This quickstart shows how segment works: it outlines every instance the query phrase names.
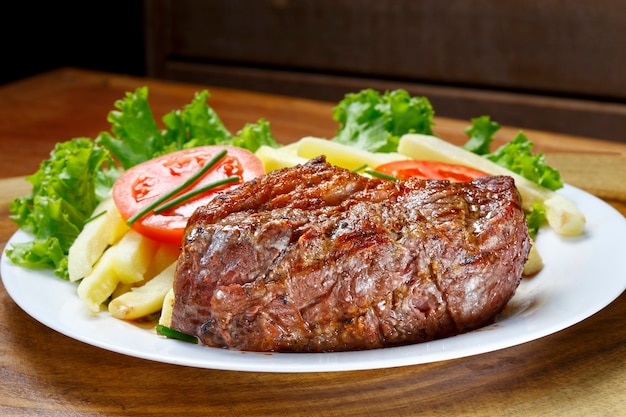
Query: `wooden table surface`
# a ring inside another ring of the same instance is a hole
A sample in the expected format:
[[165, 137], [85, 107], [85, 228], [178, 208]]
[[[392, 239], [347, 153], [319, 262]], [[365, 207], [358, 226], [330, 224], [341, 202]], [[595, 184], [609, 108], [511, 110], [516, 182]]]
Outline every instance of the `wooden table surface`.
[[[292, 416], [391, 415], [607, 416], [626, 415], [626, 293], [597, 314], [563, 331], [522, 345], [471, 357], [421, 365], [376, 370], [320, 373], [258, 373], [199, 369], [149, 361], [107, 351], [61, 335], [36, 321], [19, 308], [0, 285], [0, 415], [213, 415], [220, 416], [269, 415]], [[195, 92], [208, 87], [212, 95], [209, 102], [232, 132], [239, 130], [245, 123], [267, 118], [278, 141], [287, 143], [308, 135], [332, 138], [337, 126], [330, 115], [334, 104], [187, 84], [157, 81], [66, 68], [0, 87], [0, 249], [18, 228], [8, 218], [8, 202], [30, 190], [22, 176], [34, 173], [56, 142], [81, 136], [92, 137], [110, 129], [106, 117], [114, 102], [139, 86], [148, 85], [151, 106], [158, 121], [163, 114], [190, 102]], [[626, 145], [523, 129], [534, 143], [561, 172], [566, 182], [598, 195], [626, 216]], [[436, 134], [456, 144], [465, 140], [463, 130], [470, 122], [437, 118]], [[497, 140], [510, 139], [518, 128], [502, 128]]]

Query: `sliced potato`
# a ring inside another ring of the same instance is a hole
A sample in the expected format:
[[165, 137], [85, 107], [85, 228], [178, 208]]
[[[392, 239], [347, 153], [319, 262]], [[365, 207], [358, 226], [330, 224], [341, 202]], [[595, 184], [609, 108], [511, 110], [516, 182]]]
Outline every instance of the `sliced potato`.
[[141, 284], [142, 283], [123, 283], [119, 282], [117, 286], [113, 292], [110, 297], [112, 299], [116, 298], [127, 292], [128, 292], [134, 287]]
[[108, 307], [109, 311], [112, 316], [120, 319], [129, 320], [136, 319], [159, 311], [162, 307], [166, 295], [172, 288], [176, 267], [176, 263], [172, 263], [159, 274], [141, 286], [132, 288], [131, 290], [114, 299], [110, 302]]
[[543, 260], [538, 250], [533, 242], [531, 242], [531, 246], [527, 261], [524, 266], [523, 272], [523, 276], [531, 276], [537, 273], [543, 269], [544, 265]]
[[89, 274], [97, 260], [101, 257], [107, 247], [117, 242], [129, 229], [122, 218], [110, 195], [102, 201], [94, 211], [94, 217], [102, 213], [102, 215], [87, 223], [70, 248], [68, 255], [68, 267], [69, 277], [71, 281], [76, 281], [84, 277]]
[[[84, 285], [81, 281], [82, 298], [87, 299], [87, 305], [93, 310], [96, 306], [90, 305], [98, 302], [103, 303], [109, 298], [115, 299], [137, 287], [144, 285], [153, 278], [177, 260], [179, 252], [179, 248], [173, 245], [161, 244], [145, 237], [131, 230], [118, 242], [109, 248], [97, 263], [91, 276]], [[98, 295], [99, 290], [104, 293]]]
[[152, 259], [144, 275], [146, 281], [156, 276], [173, 263], [176, 262], [180, 253], [180, 247], [175, 245], [161, 243], [156, 250]]
[[545, 207], [548, 224], [559, 234], [565, 236], [573, 236], [581, 234], [584, 230], [585, 218], [581, 211], [567, 198], [549, 189], [542, 187], [511, 171], [487, 159], [433, 136], [417, 134], [408, 134], [401, 137], [398, 150], [402, 154], [414, 159], [426, 159], [459, 164], [469, 166], [494, 175], [507, 175], [513, 177], [522, 198], [524, 209], [529, 210], [534, 203], [540, 203]]
[[377, 153], [371, 152], [325, 139], [310, 137], [304, 137], [298, 141], [298, 156], [308, 159], [314, 158], [324, 154], [328, 163], [352, 170], [365, 165], [372, 169], [384, 163], [400, 160], [410, 159], [407, 156], [396, 153]]
[[122, 238], [118, 243], [108, 249], [108, 251], [114, 252], [110, 259], [110, 268], [112, 273], [116, 274], [120, 282], [130, 284], [144, 280], [144, 275], [150, 264], [159, 245], [156, 241], [145, 237], [137, 232], [131, 229]]
[[549, 196], [542, 202], [545, 209], [545, 213], [548, 224], [559, 234], [563, 236], [576, 236], [583, 233], [586, 220], [581, 211], [577, 208], [573, 202], [562, 195], [557, 193], [551, 192]]
[[83, 278], [78, 285], [77, 292], [79, 297], [92, 312], [96, 312], [100, 311], [102, 305], [111, 295], [115, 290], [119, 283], [118, 276], [110, 269], [111, 259], [115, 254], [107, 249], [103, 254], [89, 274]]
[[284, 151], [292, 154], [297, 156], [298, 154], [299, 141], [298, 143], [297, 141], [286, 145], [285, 145], [279, 149], [282, 151]]
[[158, 244], [151, 240], [144, 237], [133, 230], [129, 230], [116, 244], [106, 249], [90, 272], [80, 282], [77, 290], [79, 297], [87, 305], [89, 309], [95, 312], [100, 310], [102, 304], [106, 302], [113, 294], [120, 294], [127, 290], [127, 285], [144, 280], [144, 274], [153, 257]]
[[295, 166], [299, 164], [307, 163], [307, 159], [300, 157], [293, 152], [293, 150], [287, 150], [284, 148], [274, 148], [264, 145], [257, 150], [255, 154], [260, 158], [264, 165], [266, 173], [277, 169]]
[[173, 308], [175, 299], [173, 287], [166, 295], [163, 302], [161, 313], [159, 320], [159, 324], [169, 327], [171, 326], [171, 321]]

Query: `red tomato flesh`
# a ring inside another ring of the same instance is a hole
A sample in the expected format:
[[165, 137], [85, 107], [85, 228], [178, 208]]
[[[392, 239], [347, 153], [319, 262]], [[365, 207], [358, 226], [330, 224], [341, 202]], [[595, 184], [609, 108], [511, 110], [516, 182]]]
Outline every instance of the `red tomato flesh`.
[[378, 166], [375, 170], [384, 174], [403, 180], [413, 177], [427, 179], [448, 180], [454, 182], [459, 182], [470, 181], [476, 178], [491, 175], [481, 171], [461, 165], [427, 160], [402, 160], [386, 163]]
[[231, 176], [238, 176], [240, 180], [210, 190], [184, 202], [180, 205], [158, 214], [151, 213], [132, 224], [133, 229], [145, 236], [164, 243], [180, 245], [185, 227], [189, 218], [195, 209], [205, 204], [221, 191], [264, 174], [265, 170], [262, 161], [250, 151], [232, 146], [205, 146], [178, 151], [144, 162], [125, 171], [115, 183], [112, 191], [114, 201], [122, 216], [126, 220], [163, 195], [181, 185], [207, 162], [222, 150], [226, 150], [227, 154], [200, 179], [179, 194]]

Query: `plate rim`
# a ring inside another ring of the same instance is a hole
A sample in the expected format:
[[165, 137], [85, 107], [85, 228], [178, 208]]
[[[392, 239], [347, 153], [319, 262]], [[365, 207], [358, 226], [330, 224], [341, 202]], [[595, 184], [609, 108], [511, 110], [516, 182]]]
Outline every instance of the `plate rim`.
[[[351, 371], [390, 368], [423, 364], [461, 358], [495, 351], [515, 346], [545, 337], [572, 326], [590, 317], [610, 304], [626, 290], [626, 267], [615, 272], [610, 293], [605, 293], [601, 300], [563, 320], [539, 331], [535, 329], [532, 338], [523, 334], [515, 335], [509, 334], [504, 340], [491, 340], [486, 345], [480, 341], [482, 335], [503, 328], [507, 321], [520, 316], [516, 315], [498, 320], [493, 324], [474, 331], [451, 337], [412, 345], [360, 351], [317, 353], [289, 353], [243, 352], [196, 345], [165, 338], [136, 325], [114, 318], [106, 311], [93, 315], [88, 313], [75, 293], [64, 304], [75, 312], [81, 308], [86, 311], [80, 319], [86, 323], [97, 321], [113, 326], [113, 332], [128, 326], [132, 341], [138, 338], [141, 348], [134, 347], [95, 337], [90, 334], [82, 334], [57, 316], [38, 311], [19, 290], [14, 273], [21, 271], [21, 275], [33, 275], [41, 279], [53, 278], [44, 282], [49, 285], [66, 285], [68, 291], [77, 284], [59, 279], [47, 270], [28, 270], [13, 264], [6, 255], [6, 249], [14, 242], [28, 238], [28, 234], [18, 229], [11, 237], [2, 251], [0, 274], [5, 288], [10, 297], [24, 312], [52, 330], [89, 345], [126, 355], [158, 362], [207, 369], [239, 371], [297, 373]], [[567, 183], [561, 193], [600, 209], [604, 213], [585, 213], [587, 220], [585, 235], [577, 241], [586, 242], [593, 241], [593, 232], [586, 229], [601, 226], [606, 227], [609, 219], [622, 218], [619, 227], [611, 226], [612, 235], [621, 235], [626, 246], [626, 218], [617, 210], [599, 198]], [[467, 348], [460, 351], [452, 349], [452, 355], [445, 345], [465, 342]], [[551, 234], [558, 239], [551, 230], [541, 231], [544, 236]], [[543, 240], [541, 234], [537, 241], [538, 247]], [[424, 356], [418, 355], [423, 350], [429, 352]], [[528, 280], [541, 279], [541, 274]], [[563, 244], [577, 244], [573, 240]], [[146, 346], [154, 350], [142, 351]], [[590, 225], [590, 218], [597, 222]], [[205, 356], [201, 361], [196, 356]]]

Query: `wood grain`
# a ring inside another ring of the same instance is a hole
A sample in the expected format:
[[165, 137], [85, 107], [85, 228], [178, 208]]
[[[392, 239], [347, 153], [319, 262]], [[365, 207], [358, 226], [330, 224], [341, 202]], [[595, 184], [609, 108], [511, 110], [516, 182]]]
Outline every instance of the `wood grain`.
[[[0, 285], [0, 388], [0, 415], [145, 416], [173, 415], [294, 416], [392, 415], [455, 416], [619, 416], [626, 410], [626, 293], [591, 318], [555, 334], [522, 345], [482, 355], [429, 364], [368, 371], [299, 374], [239, 372], [198, 369], [143, 360], [103, 350], [62, 335], [37, 322], [19, 308]], [[92, 134], [107, 127], [100, 119], [125, 91], [147, 83], [158, 112], [181, 106], [200, 85], [188, 85], [65, 69], [0, 89], [0, 136], [0, 244], [1, 248], [17, 227], [8, 219], [8, 203], [16, 196], [29, 191], [29, 184], [20, 176], [29, 174], [58, 138]], [[263, 115], [268, 117], [284, 142], [305, 134], [330, 135], [335, 127], [327, 121], [331, 104], [213, 88], [215, 105], [230, 127]], [[538, 132], [537, 146], [543, 149], [570, 151], [560, 162], [563, 167], [584, 171], [596, 158], [623, 156], [625, 148], [568, 136], [556, 138]], [[458, 128], [463, 122], [440, 120], [440, 131], [461, 138]], [[593, 167], [599, 181], [610, 178], [614, 173]], [[35, 105], [30, 115], [20, 114], [27, 105]], [[25, 148], [6, 156], [16, 143]], [[624, 206], [615, 206], [626, 216]], [[19, 157], [19, 162], [7, 163]]]
[[626, 141], [626, 89], [622, 74], [626, 64], [626, 54], [621, 41], [626, 35], [622, 16], [626, 15], [626, 5], [618, 0], [599, 0], [592, 4], [566, 3], [556, 0], [529, 0], [522, 2], [478, 0], [449, 4], [440, 2], [401, 0], [382, 2], [375, 0], [349, 1], [281, 0], [228, 2], [202, 0], [190, 1], [155, 0], [145, 3], [147, 74], [156, 77], [325, 100], [338, 101], [347, 93], [369, 87], [383, 91], [402, 87], [413, 94], [428, 96], [439, 115], [464, 119], [487, 114], [504, 124]]
[[[181, 2], [161, 0], [146, 4], [147, 35], [150, 45], [156, 49], [148, 54], [151, 71], [163, 76], [169, 69], [167, 63], [180, 62], [234, 63], [241, 67], [286, 68], [303, 71], [359, 75], [366, 78], [385, 78], [399, 80], [427, 80], [440, 84], [486, 86], [501, 90], [547, 91], [575, 96], [580, 95], [626, 98], [626, 87], [617, 68], [626, 68], [626, 55], [617, 39], [626, 35], [626, 29], [619, 18], [626, 12], [624, 4], [615, 0], [602, 0], [593, 5], [567, 5], [555, 0], [530, 0], [523, 3], [476, 1], [451, 5], [435, 2], [416, 2], [405, 0], [383, 3], [373, 0], [364, 0], [356, 4], [347, 0], [329, 2], [306, 0], [295, 2], [284, 0], [265, 1], [243, 0], [236, 3], [201, 0]], [[165, 60], [166, 66], [151, 60]]]

